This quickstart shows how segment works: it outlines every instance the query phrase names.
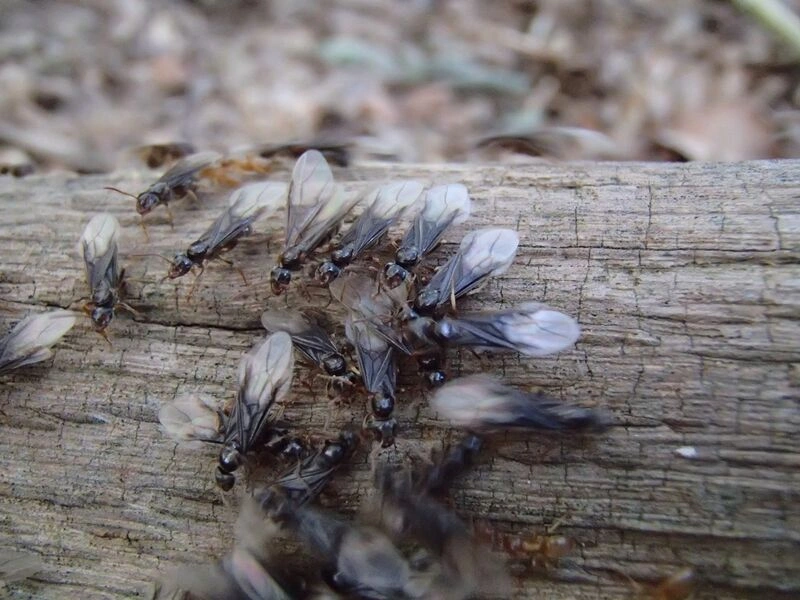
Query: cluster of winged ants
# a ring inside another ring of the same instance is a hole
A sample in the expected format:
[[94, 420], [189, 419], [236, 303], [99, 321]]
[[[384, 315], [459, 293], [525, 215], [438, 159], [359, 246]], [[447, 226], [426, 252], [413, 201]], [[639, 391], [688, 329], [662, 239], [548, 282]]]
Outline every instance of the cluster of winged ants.
[[[505, 385], [485, 373], [446, 381], [446, 350], [453, 347], [542, 357], [571, 347], [579, 337], [579, 326], [573, 318], [538, 303], [525, 303], [510, 309], [472, 313], [456, 313], [457, 300], [507, 271], [514, 261], [519, 241], [514, 230], [490, 228], [469, 231], [456, 252], [433, 273], [421, 266], [441, 242], [448, 227], [466, 222], [472, 209], [467, 188], [457, 183], [426, 188], [416, 181], [391, 182], [355, 197], [344, 194], [322, 152], [311, 148], [297, 158], [288, 188], [279, 181], [257, 181], [238, 186], [230, 195], [223, 211], [205, 232], [172, 260], [167, 277], [176, 278], [219, 258], [252, 232], [257, 220], [271, 217], [285, 204], [287, 214], [283, 249], [269, 277], [274, 295], [284, 294], [306, 264], [313, 282], [329, 289], [332, 300], [345, 308], [344, 333], [357, 360], [354, 366], [331, 336], [331, 325], [310, 311], [266, 310], [260, 320], [269, 334], [241, 359], [237, 394], [231, 406], [185, 396], [163, 406], [158, 417], [167, 434], [178, 440], [201, 440], [221, 447], [214, 477], [221, 490], [233, 489], [236, 471], [263, 450], [290, 461], [291, 466], [275, 480], [255, 490], [240, 514], [236, 548], [214, 568], [179, 571], [170, 582], [155, 587], [155, 596], [263, 600], [274, 598], [454, 599], [506, 593], [505, 568], [486, 554], [479, 542], [491, 542], [520, 559], [552, 561], [572, 550], [572, 540], [557, 535], [528, 538], [467, 527], [441, 500], [453, 478], [471, 463], [485, 435], [512, 430], [601, 431], [612, 425], [608, 415]], [[412, 357], [432, 388], [430, 407], [451, 426], [465, 432], [465, 439], [423, 470], [374, 465], [375, 492], [356, 523], [313, 506], [313, 501], [356, 448], [361, 434], [347, 431], [313, 449], [281, 417], [281, 409], [292, 387], [295, 353], [329, 379], [329, 388], [342, 395], [364, 390], [371, 408], [363, 424], [384, 447], [394, 443], [398, 425], [394, 418], [399, 358]], [[118, 261], [119, 224], [113, 216], [101, 213], [90, 220], [80, 240], [91, 296], [85, 308], [96, 330], [104, 335], [118, 307], [136, 311], [124, 303], [124, 271]], [[181, 158], [156, 182], [135, 198], [140, 216], [181, 197], [196, 194], [203, 180], [235, 169], [257, 177], [268, 170], [261, 161], [235, 161], [206, 151]], [[0, 343], [0, 373], [47, 358], [51, 347], [76, 322], [73, 312], [57, 311], [25, 318]], [[356, 263], [378, 248], [401, 218], [410, 222], [390, 263], [377, 270]], [[277, 551], [291, 539], [311, 554], [311, 564], [292, 572]], [[365, 207], [344, 233], [336, 237], [342, 223], [359, 202]], [[327, 246], [327, 257], [319, 262], [322, 246]]]

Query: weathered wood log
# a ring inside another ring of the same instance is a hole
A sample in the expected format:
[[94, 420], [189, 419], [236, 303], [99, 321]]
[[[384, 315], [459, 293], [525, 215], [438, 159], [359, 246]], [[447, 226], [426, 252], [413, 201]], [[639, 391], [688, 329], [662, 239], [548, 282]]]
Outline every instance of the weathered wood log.
[[[540, 361], [508, 356], [479, 360], [466, 352], [453, 354], [451, 367], [458, 372], [491, 371], [516, 384], [612, 412], [617, 426], [607, 435], [576, 439], [550, 435], [510, 436], [493, 439], [475, 469], [455, 484], [454, 505], [465, 517], [487, 519], [509, 532], [542, 533], [557, 522], [559, 534], [575, 537], [581, 547], [549, 572], [517, 581], [518, 598], [620, 598], [634, 594], [627, 578], [654, 581], [688, 565], [698, 570], [701, 598], [794, 598], [800, 591], [800, 202], [800, 161], [735, 164], [591, 164], [512, 167], [359, 165], [336, 174], [353, 191], [387, 179], [416, 178], [428, 183], [464, 182], [476, 202], [475, 216], [436, 253], [437, 260], [452, 253], [465, 228], [492, 225], [516, 228], [523, 242], [511, 271], [464, 302], [464, 306], [491, 308], [537, 299], [578, 318], [585, 332], [574, 350]], [[106, 177], [50, 176], [0, 180], [0, 322], [4, 330], [26, 313], [49, 306], [74, 307], [88, 293], [76, 243], [87, 220], [100, 210], [114, 213], [122, 224], [121, 259], [131, 280], [129, 300], [140, 316], [118, 313], [110, 328], [111, 347], [84, 320], [57, 346], [54, 360], [0, 380], [0, 546], [39, 553], [48, 567], [33, 579], [13, 586], [17, 598], [130, 597], [173, 564], [209, 561], [229, 549], [236, 512], [213, 486], [214, 448], [177, 446], [158, 429], [158, 408], [179, 394], [200, 393], [225, 400], [233, 396], [238, 359], [263, 334], [258, 321], [262, 309], [288, 302], [270, 296], [267, 278], [280, 242], [281, 220], [263, 225], [229, 254], [246, 275], [248, 286], [224, 263], [211, 263], [187, 302], [191, 278], [162, 282], [168, 265], [158, 258], [181, 250], [215, 218], [219, 204], [174, 202], [174, 230], [161, 209], [146, 218], [150, 240], [145, 239], [130, 199], [102, 190], [105, 184], [140, 192], [153, 177], [148, 173], [121, 173]], [[325, 397], [325, 380], [313, 381], [313, 395], [298, 381], [313, 376], [302, 369], [284, 416], [305, 433], [326, 436], [345, 426], [359, 426], [366, 410], [363, 400], [335, 404]], [[414, 369], [405, 370], [398, 410], [401, 440], [395, 452], [426, 452], [453, 438], [430, 411]], [[363, 450], [335, 481], [324, 502], [352, 512], [369, 485], [369, 460]], [[290, 305], [325, 304], [327, 292], [309, 287], [288, 294]]]

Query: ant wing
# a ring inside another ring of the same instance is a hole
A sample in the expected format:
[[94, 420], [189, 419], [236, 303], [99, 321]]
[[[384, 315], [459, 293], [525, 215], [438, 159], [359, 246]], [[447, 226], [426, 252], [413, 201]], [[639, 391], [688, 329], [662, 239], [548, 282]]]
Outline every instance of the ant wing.
[[262, 216], [276, 211], [285, 196], [286, 186], [279, 182], [269, 182], [250, 183], [237, 189], [230, 195], [228, 207], [195, 243], [205, 245], [211, 254], [216, 249], [225, 246], [239, 237], [251, 226], [254, 221]]
[[322, 364], [324, 358], [333, 354], [337, 354], [338, 350], [327, 331], [323, 327], [303, 313], [286, 310], [267, 310], [262, 314], [261, 321], [265, 329], [269, 332], [283, 331], [289, 334], [295, 347], [312, 362], [318, 365]]
[[342, 434], [337, 440], [326, 442], [322, 449], [303, 459], [296, 465], [284, 473], [266, 490], [262, 493], [262, 497], [266, 497], [274, 490], [279, 490], [281, 494], [296, 506], [301, 506], [315, 499], [322, 491], [338, 468], [352, 453], [356, 445], [354, 440]]
[[507, 229], [482, 229], [468, 233], [463, 239], [458, 252], [436, 272], [429, 282], [419, 293], [418, 300], [425, 298], [426, 305], [437, 308], [448, 302], [451, 297], [458, 298], [480, 287], [488, 277], [500, 275], [507, 270], [515, 258], [519, 240], [515, 231]]
[[356, 349], [357, 358], [362, 378], [366, 389], [371, 393], [377, 393], [382, 391], [394, 397], [396, 382], [397, 368], [393, 348], [382, 335], [381, 336], [368, 321], [360, 319], [351, 313], [345, 320], [345, 332], [348, 339]]
[[461, 314], [457, 318], [445, 317], [435, 324], [436, 338], [451, 345], [463, 346], [486, 347], [514, 351], [529, 356], [539, 357], [557, 353], [570, 347], [576, 342], [580, 334], [580, 327], [574, 319], [564, 314], [537, 303], [526, 303], [512, 310], [467, 314]]
[[187, 184], [191, 180], [205, 168], [222, 158], [221, 154], [214, 152], [209, 151], [191, 154], [179, 160], [158, 179], [155, 185], [160, 183], [172, 188]]
[[294, 363], [291, 338], [287, 333], [277, 332], [267, 337], [266, 340], [246, 354], [240, 362], [239, 373], [239, 390], [231, 414], [226, 423], [224, 441], [228, 443], [238, 441], [243, 452], [247, 452], [258, 440], [265, 431], [271, 407], [285, 398], [291, 387]]
[[454, 426], [475, 431], [487, 431], [517, 429], [531, 429], [561, 431], [605, 430], [611, 423], [606, 413], [561, 402], [541, 394], [528, 393], [502, 384], [486, 375], [475, 375], [456, 379], [439, 389], [431, 400], [431, 406], [441, 416], [451, 421]]
[[73, 326], [76, 320], [76, 314], [65, 310], [56, 310], [29, 316], [20, 321], [7, 335], [0, 339], [0, 374], [5, 373], [17, 368], [45, 360], [52, 355], [50, 347], [63, 337]]
[[407, 281], [393, 289], [382, 288], [373, 280], [361, 274], [355, 273], [347, 273], [342, 277], [335, 279], [329, 287], [332, 297], [340, 302], [352, 312], [354, 321], [361, 321], [369, 323], [372, 334], [380, 336], [387, 342], [405, 354], [411, 354], [412, 350], [408, 343], [404, 340], [402, 334], [391, 327], [390, 323], [397, 317], [407, 302], [411, 283]]
[[89, 286], [92, 292], [102, 285], [107, 285], [110, 290], [116, 287], [119, 276], [118, 253], [119, 223], [115, 217], [106, 213], [94, 215], [87, 225], [81, 237], [81, 245]]
[[446, 229], [452, 225], [459, 225], [466, 221], [471, 211], [471, 203], [467, 189], [463, 184], [450, 184], [433, 187], [427, 192], [423, 208], [414, 220], [411, 227], [404, 237], [400, 245], [400, 249], [409, 248], [415, 249], [417, 256], [421, 258], [431, 252], [440, 241]]
[[422, 193], [424, 187], [417, 181], [404, 181], [386, 184], [378, 188], [368, 196], [368, 207], [360, 216], [339, 242], [339, 246], [352, 245], [352, 256], [355, 257], [379, 242], [396, 220], [418, 200]]
[[219, 412], [214, 402], [207, 399], [200, 399], [194, 396], [183, 396], [161, 407], [158, 418], [168, 436], [179, 441], [201, 441], [217, 443], [222, 443], [222, 426]]
[[359, 198], [346, 198], [339, 185], [335, 183], [331, 170], [323, 155], [316, 150], [309, 150], [299, 158], [294, 168], [288, 196], [287, 221], [284, 251], [294, 247], [304, 254], [314, 249], [336, 229], [347, 214], [358, 202]]

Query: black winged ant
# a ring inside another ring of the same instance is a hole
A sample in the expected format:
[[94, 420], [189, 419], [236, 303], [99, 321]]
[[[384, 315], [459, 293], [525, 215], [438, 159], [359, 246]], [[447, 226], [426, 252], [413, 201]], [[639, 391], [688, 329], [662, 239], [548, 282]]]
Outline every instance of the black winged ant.
[[318, 321], [307, 314], [289, 310], [266, 310], [261, 317], [262, 326], [269, 332], [284, 331], [291, 336], [294, 347], [299, 350], [306, 360], [325, 372], [327, 376], [331, 378], [334, 388], [341, 390], [356, 383], [358, 375], [348, 364], [345, 358], [322, 325]]
[[409, 277], [409, 269], [415, 266], [426, 256], [436, 248], [448, 227], [460, 224], [467, 220], [471, 211], [471, 202], [466, 187], [461, 184], [450, 184], [432, 187], [426, 194], [423, 208], [416, 216], [395, 252], [395, 261], [384, 265], [384, 284], [393, 289]]
[[271, 270], [270, 277], [272, 290], [275, 295], [282, 294], [288, 287], [292, 278], [292, 272], [300, 269], [307, 256], [335, 234], [342, 221], [358, 201], [358, 197], [352, 198], [345, 196], [339, 185], [335, 183], [330, 167], [321, 153], [315, 150], [309, 150], [300, 157], [295, 165], [289, 189], [287, 205], [287, 217], [284, 246], [276, 267]]
[[[234, 473], [244, 462], [245, 455], [267, 440], [270, 434], [283, 433], [276, 430], [276, 406], [281, 403], [290, 390], [294, 365], [291, 337], [283, 331], [271, 335], [244, 356], [239, 365], [239, 388], [230, 415], [225, 416], [218, 410], [214, 410], [196, 398], [188, 398], [165, 405], [158, 414], [160, 422], [170, 436], [179, 440], [199, 440], [222, 444], [215, 476], [218, 485], [225, 491], [230, 490], [235, 482]], [[279, 450], [285, 450], [287, 444], [280, 443], [284, 438], [278, 434], [279, 442], [271, 445]], [[291, 452], [295, 446], [289, 441]]]
[[400, 216], [417, 202], [423, 191], [423, 186], [416, 181], [392, 182], [382, 186], [367, 195], [366, 208], [340, 239], [335, 250], [331, 253], [330, 259], [317, 266], [316, 279], [323, 285], [327, 285], [341, 273], [341, 269], [350, 264], [369, 249], [377, 245]]
[[[177, 254], [171, 264], [167, 277], [174, 279], [184, 275], [197, 265], [202, 275], [206, 261], [216, 259], [223, 260], [220, 255], [236, 246], [240, 239], [251, 234], [255, 220], [267, 213], [276, 210], [285, 193], [285, 185], [274, 182], [261, 182], [244, 185], [233, 192], [230, 196], [228, 206], [206, 231], [181, 254]], [[244, 275], [240, 272], [245, 283]]]
[[532, 429], [536, 430], [601, 432], [613, 425], [610, 417], [604, 412], [558, 401], [541, 393], [532, 393], [508, 386], [485, 374], [478, 374], [456, 379], [439, 388], [430, 400], [431, 407], [443, 418], [448, 420], [453, 426], [475, 432], [484, 432]]
[[89, 314], [95, 330], [108, 340], [105, 331], [113, 317], [115, 308], [119, 306], [136, 315], [136, 310], [120, 300], [124, 286], [124, 269], [119, 268], [118, 251], [119, 223], [113, 215], [103, 213], [97, 215], [90, 220], [83, 233], [80, 241], [90, 292], [90, 300], [83, 308]]

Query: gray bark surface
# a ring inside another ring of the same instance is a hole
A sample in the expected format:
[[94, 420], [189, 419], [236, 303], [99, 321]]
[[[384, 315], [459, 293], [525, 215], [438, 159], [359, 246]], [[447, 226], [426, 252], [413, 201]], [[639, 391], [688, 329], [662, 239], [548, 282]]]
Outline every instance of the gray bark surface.
[[[452, 253], [466, 228], [500, 226], [518, 229], [522, 244], [513, 268], [461, 305], [473, 308], [495, 308], [535, 299], [577, 317], [584, 331], [576, 349], [538, 361], [510, 355], [479, 359], [469, 353], [451, 353], [451, 372], [490, 371], [511, 383], [612, 412], [616, 425], [607, 435], [575, 438], [547, 435], [492, 437], [476, 467], [454, 485], [453, 504], [465, 518], [486, 519], [508, 532], [539, 534], [558, 523], [557, 534], [574, 537], [581, 546], [548, 572], [516, 580], [516, 598], [625, 598], [637, 594], [625, 576], [652, 583], [688, 565], [698, 570], [701, 598], [788, 598], [800, 593], [800, 238], [800, 161], [733, 164], [576, 164], [511, 167], [358, 165], [335, 173], [353, 192], [390, 179], [414, 178], [426, 183], [463, 182], [475, 201], [474, 217], [451, 233], [433, 263]], [[30, 581], [10, 585], [12, 598], [119, 598], [139, 595], [147, 583], [177, 564], [206, 562], [224, 554], [231, 544], [236, 500], [222, 497], [213, 483], [215, 447], [177, 445], [159, 430], [158, 408], [180, 394], [201, 394], [227, 400], [234, 396], [237, 365], [243, 353], [264, 335], [258, 319], [263, 308], [287, 303], [269, 294], [268, 273], [279, 250], [283, 216], [263, 224], [227, 255], [246, 274], [248, 285], [227, 264], [211, 262], [187, 302], [193, 276], [162, 282], [168, 264], [149, 253], [170, 257], [202, 233], [220, 210], [221, 202], [173, 202], [174, 230], [162, 207], [146, 218], [150, 240], [146, 241], [130, 199], [102, 189], [107, 184], [138, 193], [157, 177], [151, 173], [119, 173], [105, 177], [58, 175], [0, 180], [0, 325], [4, 332], [29, 311], [79, 305], [87, 290], [77, 242], [86, 223], [98, 211], [112, 212], [124, 227], [119, 255], [130, 279], [128, 301], [141, 314], [135, 318], [119, 310], [109, 329], [111, 347], [82, 319], [56, 348], [53, 360], [0, 379], [0, 547], [39, 553], [47, 567]], [[304, 434], [323, 440], [346, 426], [358, 427], [367, 411], [365, 400], [330, 401], [323, 381], [301, 366], [284, 416]], [[425, 454], [456, 438], [430, 411], [414, 368], [408, 364], [401, 377], [398, 456]], [[322, 502], [353, 513], [370, 484], [368, 449], [363, 448], [335, 480]], [[326, 305], [326, 291], [308, 287], [306, 298], [296, 287], [287, 297], [292, 306]], [[675, 451], [694, 447], [696, 458], [684, 458]]]

